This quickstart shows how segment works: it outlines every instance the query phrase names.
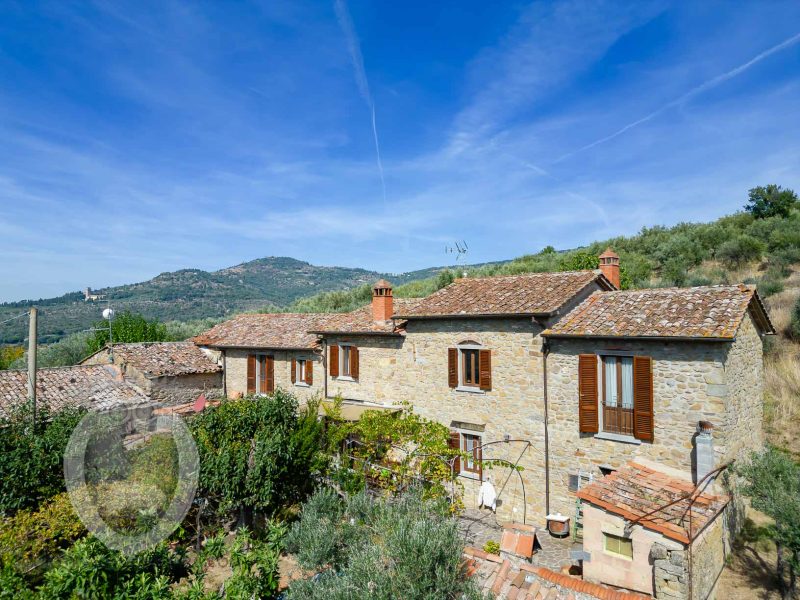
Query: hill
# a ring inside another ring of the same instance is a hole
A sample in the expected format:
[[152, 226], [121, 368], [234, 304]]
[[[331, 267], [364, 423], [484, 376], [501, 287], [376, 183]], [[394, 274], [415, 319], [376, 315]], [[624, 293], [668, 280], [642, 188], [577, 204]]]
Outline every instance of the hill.
[[[325, 291], [345, 290], [370, 284], [380, 278], [388, 278], [400, 284], [434, 276], [441, 268], [432, 268], [395, 275], [355, 268], [317, 266], [288, 257], [268, 257], [254, 260], [213, 272], [191, 269], [163, 273], [147, 281], [132, 284], [93, 290], [95, 294], [103, 294], [117, 311], [127, 310], [163, 321], [177, 320], [186, 321], [208, 318], [221, 318], [234, 313], [268, 307], [273, 311], [287, 306], [301, 298]], [[41, 343], [52, 343], [69, 334], [91, 327], [98, 319], [106, 301], [85, 302], [83, 292], [71, 292], [59, 297], [0, 304], [0, 323], [36, 305], [40, 308], [39, 332]], [[17, 344], [22, 342], [27, 334], [27, 321], [22, 318], [0, 325], [0, 344]]]

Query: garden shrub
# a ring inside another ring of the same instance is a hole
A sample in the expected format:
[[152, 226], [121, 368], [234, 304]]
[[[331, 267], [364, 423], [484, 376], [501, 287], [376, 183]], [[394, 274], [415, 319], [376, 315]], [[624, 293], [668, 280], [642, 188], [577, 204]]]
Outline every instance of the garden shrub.
[[305, 568], [323, 572], [321, 576], [295, 582], [289, 587], [288, 596], [305, 600], [358, 598], [384, 600], [400, 598], [477, 599], [482, 597], [476, 585], [466, 575], [462, 558], [463, 544], [456, 522], [450, 515], [447, 503], [440, 500], [425, 500], [418, 489], [392, 499], [373, 499], [361, 494], [342, 500], [330, 491], [319, 491], [304, 506], [300, 521], [294, 524], [287, 539], [287, 548], [297, 553], [298, 562]]
[[791, 338], [797, 341], [800, 341], [800, 298], [798, 298], [792, 310], [789, 327], [789, 334]]
[[60, 493], [36, 509], [24, 509], [19, 511], [12, 517], [0, 520], [0, 560], [8, 564], [20, 565], [26, 570], [35, 566], [56, 555], [86, 533], [85, 529], [73, 508], [67, 493]]

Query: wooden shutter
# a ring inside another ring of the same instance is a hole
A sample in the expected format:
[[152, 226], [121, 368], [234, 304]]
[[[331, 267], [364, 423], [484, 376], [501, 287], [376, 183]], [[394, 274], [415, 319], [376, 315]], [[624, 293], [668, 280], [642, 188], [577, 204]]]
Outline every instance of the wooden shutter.
[[314, 361], [310, 359], [306, 359], [305, 364], [305, 381], [309, 386], [313, 385], [313, 369]]
[[271, 393], [275, 390], [274, 367], [274, 356], [267, 356], [265, 360], [265, 378], [264, 376], [265, 384], [265, 389], [267, 393]]
[[[450, 448], [460, 452], [461, 450], [460, 436], [459, 432], [451, 430], [448, 442], [449, 449]], [[461, 469], [460, 456], [456, 455], [453, 462], [453, 471], [455, 475], [459, 474]]]
[[331, 377], [339, 377], [339, 345], [331, 345], [329, 351], [329, 372]]
[[597, 433], [599, 429], [598, 408], [598, 389], [597, 356], [593, 354], [581, 354], [579, 358], [579, 431], [583, 433]]
[[350, 346], [350, 376], [354, 379], [359, 379], [359, 352], [357, 346]]
[[247, 388], [247, 394], [252, 395], [256, 393], [256, 355], [252, 354], [247, 356], [247, 378], [246, 382]]
[[295, 358], [292, 358], [291, 361], [291, 376], [290, 374], [291, 383], [296, 383], [296, 372], [297, 362]]
[[482, 436], [476, 436], [476, 442], [478, 446], [474, 451], [474, 459], [478, 470], [479, 479], [482, 483], [483, 480], [482, 461]]
[[479, 386], [481, 390], [491, 390], [492, 386], [491, 363], [491, 350], [479, 350]]
[[450, 388], [456, 388], [458, 385], [458, 352], [457, 348], [448, 348], [448, 383]]
[[633, 396], [634, 418], [634, 437], [641, 440], [653, 442], [654, 437], [653, 381], [652, 368], [652, 358], [636, 355], [633, 359]]

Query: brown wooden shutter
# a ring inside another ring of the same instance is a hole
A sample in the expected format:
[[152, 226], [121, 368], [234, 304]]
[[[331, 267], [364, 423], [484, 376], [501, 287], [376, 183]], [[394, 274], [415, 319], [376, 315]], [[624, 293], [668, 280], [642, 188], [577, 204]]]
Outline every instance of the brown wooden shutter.
[[491, 350], [479, 350], [479, 386], [481, 390], [491, 390], [492, 386], [491, 361]]
[[274, 366], [274, 356], [267, 356], [265, 362], [265, 389], [267, 393], [272, 393], [275, 389]]
[[458, 352], [457, 348], [448, 348], [448, 384], [450, 388], [456, 388], [458, 385]]
[[297, 362], [295, 358], [292, 358], [291, 361], [291, 376], [290, 374], [291, 383], [296, 383], [296, 372]]
[[593, 354], [581, 354], [579, 358], [579, 431], [583, 433], [597, 433], [599, 429], [598, 408], [598, 389], [597, 356]]
[[329, 372], [331, 377], [339, 377], [339, 345], [331, 345], [329, 351]]
[[247, 379], [246, 383], [247, 387], [247, 394], [252, 395], [256, 393], [256, 355], [252, 354], [247, 356]]
[[359, 352], [357, 346], [350, 346], [350, 376], [354, 379], [359, 379]]
[[306, 359], [305, 366], [305, 381], [309, 386], [313, 385], [313, 369], [314, 361], [310, 359]]
[[[459, 432], [451, 430], [448, 442], [448, 447], [457, 451], [461, 450], [460, 436]], [[453, 462], [453, 471], [455, 475], [459, 474], [461, 469], [460, 456], [456, 455]]]
[[653, 381], [652, 366], [652, 358], [636, 355], [633, 359], [633, 396], [634, 418], [634, 437], [641, 440], [653, 442], [654, 437]]
[[482, 459], [482, 437], [477, 437], [476, 440], [479, 445], [474, 451], [475, 461], [478, 470], [479, 479], [482, 483], [483, 480]]

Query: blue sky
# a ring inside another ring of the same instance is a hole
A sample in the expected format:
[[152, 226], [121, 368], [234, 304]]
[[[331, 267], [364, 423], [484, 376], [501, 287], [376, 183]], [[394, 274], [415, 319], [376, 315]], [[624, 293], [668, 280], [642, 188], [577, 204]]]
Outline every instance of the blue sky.
[[262, 256], [285, 255], [324, 265], [360, 266], [392, 273], [448, 263], [444, 246], [467, 239], [470, 263], [509, 258], [553, 245], [563, 249], [612, 235], [635, 233], [641, 226], [711, 219], [742, 207], [748, 187], [773, 182], [800, 189], [800, 4], [796, 2], [465, 2], [375, 2], [370, 0], [226, 2], [19, 2], [0, 4], [0, 300], [45, 297], [83, 288], [134, 282], [177, 268], [217, 269]]

